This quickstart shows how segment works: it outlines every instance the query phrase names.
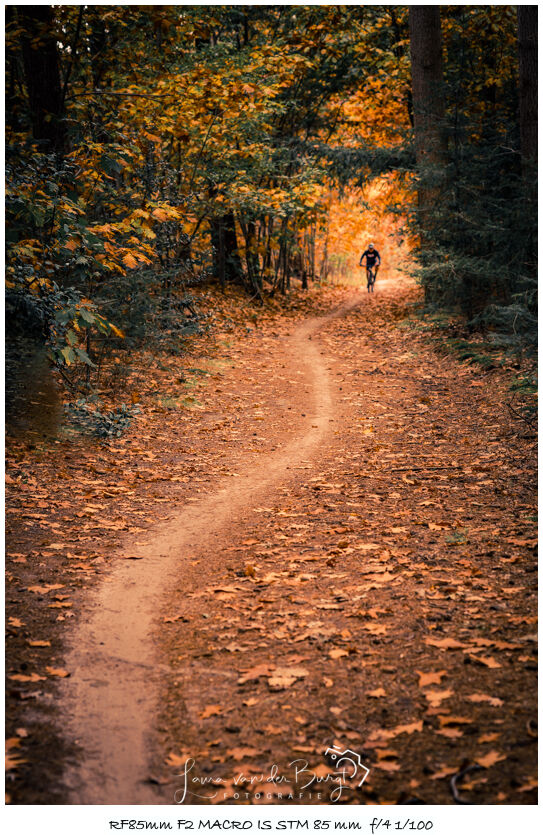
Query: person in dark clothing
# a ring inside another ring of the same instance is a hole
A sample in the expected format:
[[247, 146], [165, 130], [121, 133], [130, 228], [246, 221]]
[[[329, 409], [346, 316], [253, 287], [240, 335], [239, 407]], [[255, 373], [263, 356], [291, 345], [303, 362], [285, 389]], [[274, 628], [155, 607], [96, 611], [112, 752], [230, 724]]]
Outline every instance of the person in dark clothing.
[[381, 262], [380, 254], [375, 248], [374, 244], [370, 243], [368, 247], [361, 256], [359, 265], [362, 266], [362, 262], [366, 257], [366, 271], [372, 270], [374, 275], [374, 281], [376, 278]]

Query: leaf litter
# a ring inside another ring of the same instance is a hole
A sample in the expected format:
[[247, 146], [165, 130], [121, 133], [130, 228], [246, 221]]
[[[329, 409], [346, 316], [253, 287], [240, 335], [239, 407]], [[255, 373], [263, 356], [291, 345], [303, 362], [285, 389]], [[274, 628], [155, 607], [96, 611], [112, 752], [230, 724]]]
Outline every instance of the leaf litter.
[[[526, 729], [534, 714], [535, 655], [518, 653], [528, 624], [534, 624], [533, 547], [535, 540], [528, 466], [520, 477], [517, 462], [532, 462], [530, 445], [512, 427], [501, 405], [506, 382], [500, 369], [491, 372], [492, 386], [471, 387], [480, 372], [437, 354], [416, 328], [390, 326], [407, 315], [415, 298], [411, 288], [395, 283], [394, 293], [383, 289], [368, 304], [324, 326], [318, 338], [327, 359], [336, 407], [331, 432], [311, 471], [298, 468], [288, 484], [259, 504], [252, 519], [233, 529], [213, 559], [196, 549], [183, 581], [183, 592], [162, 611], [164, 656], [176, 671], [164, 692], [162, 754], [154, 766], [177, 767], [189, 753], [220, 772], [230, 759], [263, 768], [270, 762], [289, 763], [297, 749], [305, 749], [315, 768], [321, 767], [328, 736], [365, 752], [365, 763], [376, 770], [365, 796], [372, 803], [403, 796], [410, 779], [426, 802], [452, 802], [446, 782], [435, 775], [455, 775], [467, 759], [488, 769], [489, 781], [477, 791], [481, 802], [533, 802], [535, 764]], [[9, 606], [11, 682], [17, 690], [10, 716], [13, 727], [21, 724], [19, 704], [66, 671], [59, 663], [57, 638], [89, 584], [96, 583], [116, 555], [139, 559], [133, 540], [179, 505], [210, 490], [217, 479], [240, 470], [274, 444], [294, 437], [310, 408], [295, 371], [298, 358], [281, 356], [278, 343], [251, 332], [238, 343], [216, 380], [197, 378], [202, 412], [165, 411], [140, 375], [137, 382], [142, 414], [134, 431], [104, 447], [75, 439], [55, 450], [30, 451], [20, 439], [7, 448], [9, 520], [8, 582], [30, 590], [26, 605]], [[271, 323], [284, 334], [316, 304], [298, 301]], [[258, 386], [261, 440], [248, 433], [249, 417], [231, 410], [253, 400]], [[266, 371], [282, 364], [281, 399], [300, 406], [297, 420], [277, 399], [277, 382]], [[37, 513], [24, 530], [16, 526], [17, 515], [32, 496]], [[165, 386], [180, 371], [171, 364], [155, 376]], [[360, 358], [379, 365], [380, 374], [360, 373]], [[199, 337], [191, 350], [204, 353], [219, 349]], [[320, 297], [321, 311], [340, 298], [341, 290]], [[31, 652], [50, 653], [50, 661], [37, 662]], [[237, 654], [250, 655], [249, 663], [235, 663]], [[446, 382], [447, 394], [431, 395]], [[394, 739], [393, 753], [382, 744]], [[62, 587], [68, 594], [50, 599]], [[263, 315], [262, 334], [270, 326]], [[303, 644], [303, 657], [292, 651]], [[70, 512], [79, 501], [79, 516]]]

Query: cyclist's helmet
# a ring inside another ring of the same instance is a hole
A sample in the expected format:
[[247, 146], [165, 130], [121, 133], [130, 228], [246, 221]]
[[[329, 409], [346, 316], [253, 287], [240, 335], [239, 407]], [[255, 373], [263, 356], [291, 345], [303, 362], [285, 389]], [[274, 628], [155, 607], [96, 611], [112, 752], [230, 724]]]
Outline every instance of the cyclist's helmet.
[[375, 248], [373, 243], [370, 243], [368, 247], [369, 249], [373, 249]]

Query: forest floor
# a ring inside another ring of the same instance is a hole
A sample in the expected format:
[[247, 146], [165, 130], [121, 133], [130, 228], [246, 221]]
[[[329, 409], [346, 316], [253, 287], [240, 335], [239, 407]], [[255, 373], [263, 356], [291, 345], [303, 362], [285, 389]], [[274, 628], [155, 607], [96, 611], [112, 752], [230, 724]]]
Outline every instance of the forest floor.
[[[8, 793], [11, 803], [202, 803], [511, 804], [536, 803], [536, 461], [534, 432], [505, 407], [515, 369], [468, 366], [445, 353], [412, 315], [419, 292], [408, 280], [379, 280], [375, 294], [341, 287], [292, 296], [286, 306], [254, 311], [234, 298], [201, 298], [215, 318], [215, 329], [191, 340], [182, 356], [139, 355], [125, 379], [126, 391], [142, 410], [122, 437], [103, 442], [65, 431], [45, 438], [11, 437], [7, 445]], [[358, 775], [342, 773], [333, 746], [358, 760]]]

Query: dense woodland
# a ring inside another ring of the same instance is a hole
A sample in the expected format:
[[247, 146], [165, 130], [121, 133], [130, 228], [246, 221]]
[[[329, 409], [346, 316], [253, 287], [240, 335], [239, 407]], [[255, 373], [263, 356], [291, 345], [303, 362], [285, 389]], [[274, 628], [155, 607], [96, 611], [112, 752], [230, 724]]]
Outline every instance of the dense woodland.
[[[10, 5], [6, 11], [6, 657], [7, 803], [55, 809], [50, 831], [65, 832], [58, 807], [128, 804], [144, 811], [159, 805], [254, 804], [357, 804], [349, 826], [373, 828], [374, 806], [428, 805], [434, 818], [436, 805], [537, 804], [536, 362], [537, 6], [129, 5]], [[383, 257], [373, 295], [359, 257], [371, 241]], [[87, 811], [76, 831], [94, 824]]]
[[27, 335], [47, 344], [51, 360], [68, 383], [79, 367], [88, 386], [101, 353], [111, 347], [132, 347], [172, 326], [185, 333], [198, 326], [192, 290], [200, 284], [242, 285], [257, 305], [269, 294], [285, 294], [295, 280], [303, 286], [345, 274], [353, 244], [363, 229], [395, 258], [399, 240], [410, 252], [428, 304], [461, 310], [473, 327], [491, 328], [497, 340], [532, 342], [536, 309], [536, 6], [67, 6], [7, 6], [7, 189], [6, 194], [8, 339]]

